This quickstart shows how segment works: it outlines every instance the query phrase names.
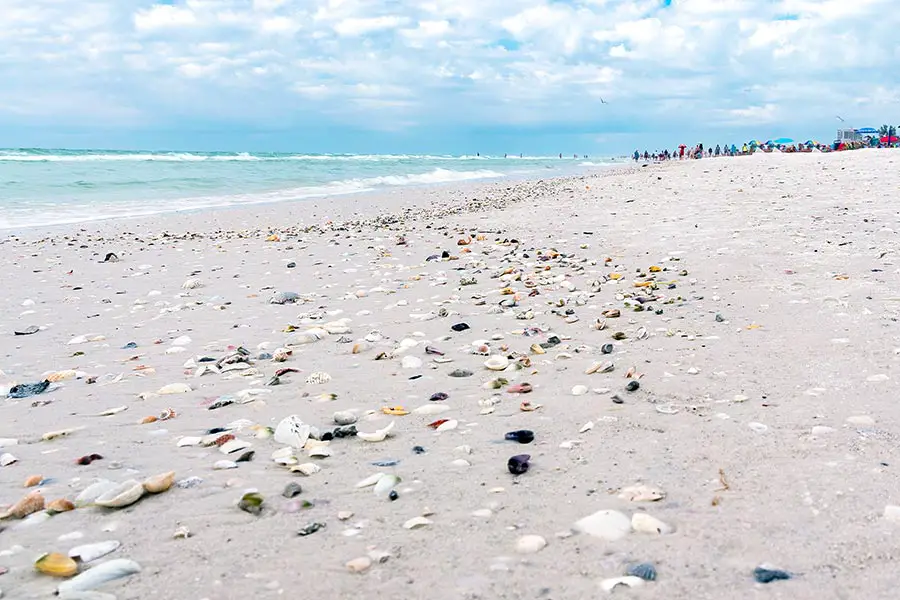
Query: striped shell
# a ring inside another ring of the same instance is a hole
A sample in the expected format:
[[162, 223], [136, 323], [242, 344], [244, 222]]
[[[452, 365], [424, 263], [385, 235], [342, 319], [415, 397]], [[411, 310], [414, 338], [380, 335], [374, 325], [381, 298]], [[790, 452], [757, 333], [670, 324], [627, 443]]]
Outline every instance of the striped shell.
[[307, 377], [306, 382], [308, 384], [323, 384], [331, 381], [332, 377], [328, 373], [324, 372], [314, 372]]

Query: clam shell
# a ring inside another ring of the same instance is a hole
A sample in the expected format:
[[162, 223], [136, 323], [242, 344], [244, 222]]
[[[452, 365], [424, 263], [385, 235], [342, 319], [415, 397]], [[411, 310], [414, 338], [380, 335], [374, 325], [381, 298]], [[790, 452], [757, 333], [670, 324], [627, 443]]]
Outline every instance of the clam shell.
[[22, 519], [32, 514], [43, 510], [45, 506], [45, 498], [38, 492], [32, 492], [21, 499], [9, 508], [5, 514], [1, 518], [11, 518]]
[[75, 379], [77, 376], [77, 372], [71, 369], [51, 373], [44, 377], [44, 379], [53, 383], [71, 379]]
[[452, 430], [458, 428], [458, 421], [455, 419], [450, 419], [443, 423], [434, 430], [440, 432]]
[[504, 356], [500, 355], [494, 355], [489, 358], [484, 362], [484, 366], [488, 369], [494, 371], [501, 371], [505, 369], [509, 366], [509, 359]]
[[571, 393], [575, 396], [579, 396], [587, 394], [589, 390], [588, 390], [587, 386], [581, 385], [577, 385], [572, 388]]
[[523, 554], [534, 554], [546, 547], [547, 543], [546, 539], [538, 535], [524, 535], [517, 540], [516, 547], [516, 552]]
[[623, 586], [631, 588], [640, 586], [644, 584], [644, 580], [635, 576], [626, 576], [622, 577], [605, 579], [600, 582], [600, 586], [602, 590], [608, 593], [613, 593], [616, 587]]
[[24, 481], [23, 487], [28, 488], [34, 487], [38, 485], [42, 482], [44, 478], [40, 475], [31, 475]]
[[73, 576], [78, 572], [78, 565], [75, 560], [65, 555], [58, 553], [49, 553], [43, 555], [36, 560], [34, 564], [36, 570], [47, 575], [64, 578]]
[[175, 394], [187, 393], [192, 391], [192, 389], [189, 385], [182, 383], [173, 383], [164, 386], [157, 391], [157, 393], [162, 395]]
[[419, 517], [415, 517], [406, 521], [403, 525], [403, 528], [409, 530], [418, 529], [433, 524], [433, 521], [421, 516]]
[[377, 496], [386, 496], [399, 484], [401, 480], [399, 476], [395, 475], [384, 474], [383, 476], [378, 479], [373, 488], [373, 493]]
[[444, 404], [438, 404], [432, 403], [418, 407], [412, 411], [413, 414], [422, 415], [437, 415], [451, 410], [451, 406]]
[[213, 470], [226, 470], [231, 469], [238, 468], [238, 464], [236, 462], [228, 460], [218, 460], [213, 465]]
[[102, 495], [114, 488], [117, 484], [108, 480], [102, 479], [93, 483], [83, 490], [76, 498], [74, 502], [76, 507], [83, 507], [91, 505]]
[[159, 474], [146, 479], [142, 484], [145, 491], [149, 493], [160, 493], [169, 490], [174, 482], [175, 474], [174, 470], [166, 473]]
[[222, 444], [219, 448], [220, 452], [224, 454], [230, 454], [244, 450], [250, 448], [253, 444], [242, 440], [234, 439]]
[[615, 541], [623, 538], [631, 532], [631, 522], [627, 516], [620, 512], [612, 510], [602, 510], [581, 519], [574, 524], [574, 530], [608, 541]]
[[358, 420], [358, 416], [354, 412], [350, 411], [338, 411], [333, 414], [333, 419], [336, 424], [341, 426], [355, 424]]
[[76, 505], [67, 499], [63, 498], [61, 499], [54, 500], [47, 504], [46, 509], [49, 514], [53, 515], [74, 510]]
[[98, 564], [73, 578], [59, 585], [57, 591], [62, 599], [71, 596], [73, 592], [90, 591], [109, 581], [130, 576], [141, 571], [141, 567], [134, 561], [127, 559], [115, 559]]
[[142, 497], [145, 492], [143, 485], [136, 480], [128, 480], [115, 486], [97, 498], [94, 502], [96, 505], [108, 508], [120, 508], [128, 506], [135, 503]]
[[80, 545], [73, 548], [69, 551], [68, 556], [83, 563], [89, 563], [115, 551], [121, 546], [121, 542], [114, 540], [109, 541]]
[[323, 469], [314, 463], [304, 463], [297, 465], [291, 466], [289, 470], [294, 473], [299, 473], [305, 476], [309, 476], [319, 472]]
[[674, 528], [670, 525], [652, 516], [645, 513], [635, 513], [632, 518], [631, 525], [635, 532], [648, 533], [662, 535], [668, 534], [673, 532]]
[[0, 466], [8, 466], [14, 463], [18, 460], [15, 456], [9, 453], [3, 453], [0, 457]]
[[395, 425], [395, 421], [391, 421], [387, 426], [372, 433], [357, 432], [357, 437], [369, 442], [379, 442], [385, 440]]
[[309, 438], [311, 428], [301, 420], [299, 416], [295, 415], [291, 415], [283, 419], [279, 423], [275, 431], [274, 440], [279, 443], [286, 444], [294, 448], [302, 448], [306, 443]]
[[370, 487], [375, 485], [387, 474], [378, 472], [362, 480], [355, 485], [356, 488], [361, 488]]

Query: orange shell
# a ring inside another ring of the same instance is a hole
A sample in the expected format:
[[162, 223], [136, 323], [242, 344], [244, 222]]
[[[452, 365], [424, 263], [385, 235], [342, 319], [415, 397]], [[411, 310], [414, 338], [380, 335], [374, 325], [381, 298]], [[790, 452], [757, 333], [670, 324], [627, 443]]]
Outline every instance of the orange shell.
[[74, 504], [70, 501], [64, 498], [54, 500], [49, 503], [46, 508], [48, 513], [53, 514], [57, 514], [74, 510], [75, 508]]
[[22, 519], [29, 515], [43, 510], [45, 506], [45, 499], [39, 492], [32, 492], [21, 499], [7, 510], [6, 516]]

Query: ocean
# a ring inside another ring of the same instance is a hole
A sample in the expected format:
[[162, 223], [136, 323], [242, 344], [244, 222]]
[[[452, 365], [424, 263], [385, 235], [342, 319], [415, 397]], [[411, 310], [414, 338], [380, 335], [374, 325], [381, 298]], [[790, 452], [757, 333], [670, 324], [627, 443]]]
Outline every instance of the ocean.
[[314, 154], [73, 150], [48, 149], [0, 149], [0, 229], [17, 229], [151, 215], [171, 212], [288, 201], [365, 192], [388, 188], [507, 178], [552, 177], [615, 164], [614, 159], [534, 156], [515, 157], [483, 156]]

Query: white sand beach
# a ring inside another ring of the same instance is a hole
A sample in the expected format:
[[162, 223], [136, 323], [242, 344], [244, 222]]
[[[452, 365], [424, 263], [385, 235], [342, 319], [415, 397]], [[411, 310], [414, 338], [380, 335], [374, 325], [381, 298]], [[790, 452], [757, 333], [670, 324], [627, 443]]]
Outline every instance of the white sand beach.
[[[0, 505], [11, 506], [29, 494], [73, 501], [98, 478], [120, 483], [174, 471], [175, 486], [120, 508], [86, 505], [50, 516], [45, 510], [0, 520], [0, 588], [5, 599], [49, 598], [60, 585], [63, 598], [202, 600], [292, 598], [553, 599], [598, 598], [636, 562], [655, 565], [656, 581], [629, 578], [611, 591], [616, 597], [719, 599], [725, 598], [844, 599], [896, 597], [899, 511], [900, 500], [896, 382], [900, 377], [899, 154], [889, 149], [828, 154], [776, 154], [642, 166], [550, 181], [404, 189], [391, 194], [344, 197], [26, 231], [0, 240], [0, 389], [57, 378], [43, 394], [1, 400]], [[141, 571], [82, 592], [33, 566], [39, 555], [112, 540], [118, 548], [76, 568], [87, 575], [103, 561], [128, 558]], [[349, 436], [290, 450], [270, 434], [290, 414], [329, 437], [337, 411], [352, 411], [363, 434], [393, 426], [382, 442]], [[251, 445], [231, 454], [197, 443], [229, 433]], [[575, 528], [575, 522], [603, 510], [619, 511], [636, 531], [617, 530], [615, 517]], [[784, 570], [792, 579], [758, 583], [753, 575], [759, 565]], [[258, 515], [237, 507], [248, 491], [265, 499]], [[508, 459], [530, 454], [528, 472], [512, 475]], [[535, 433], [527, 445], [503, 439], [517, 429]], [[278, 292], [294, 292], [292, 304], [269, 303]], [[628, 499], [632, 486], [642, 486], [645, 502]], [[282, 495], [290, 482], [303, 488], [293, 499]], [[381, 473], [376, 490], [356, 484]], [[270, 358], [279, 348], [291, 351], [282, 363]], [[83, 466], [75, 461], [92, 453], [103, 457]], [[141, 424], [169, 409], [175, 417]], [[507, 391], [527, 382], [530, 394]], [[269, 385], [277, 370], [295, 369]], [[448, 419], [438, 432], [428, 423]]]

